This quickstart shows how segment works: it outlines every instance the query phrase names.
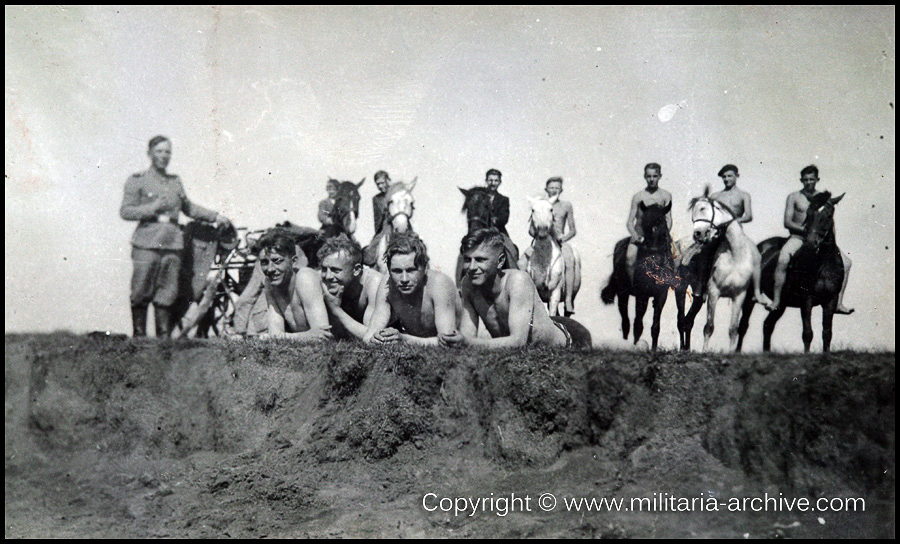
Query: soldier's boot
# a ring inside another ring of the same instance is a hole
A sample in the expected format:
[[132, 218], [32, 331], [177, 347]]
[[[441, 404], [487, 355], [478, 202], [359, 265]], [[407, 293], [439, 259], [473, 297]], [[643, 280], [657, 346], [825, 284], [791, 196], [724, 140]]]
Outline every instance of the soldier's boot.
[[146, 337], [146, 329], [148, 306], [144, 304], [139, 304], [137, 305], [132, 305], [131, 308], [133, 324], [133, 337]]
[[169, 338], [172, 330], [171, 315], [171, 311], [170, 307], [154, 305], [156, 328], [156, 338]]

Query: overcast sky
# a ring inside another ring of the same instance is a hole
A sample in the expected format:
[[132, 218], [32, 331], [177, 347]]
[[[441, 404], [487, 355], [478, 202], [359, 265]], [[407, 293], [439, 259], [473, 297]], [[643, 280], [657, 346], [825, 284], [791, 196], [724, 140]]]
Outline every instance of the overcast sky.
[[[755, 241], [786, 233], [781, 222], [786, 195], [799, 189], [799, 170], [811, 162], [820, 166], [820, 188], [847, 194], [836, 211], [837, 241], [855, 260], [845, 303], [857, 307], [855, 315], [835, 318], [835, 347], [895, 349], [895, 161], [895, 8], [587, 7], [568, 8], [412, 7], [53, 7], [5, 7], [5, 303], [5, 331], [102, 330], [129, 332], [130, 237], [136, 225], [118, 217], [125, 179], [147, 168], [146, 142], [157, 133], [171, 137], [175, 149], [169, 171], [180, 175], [191, 200], [225, 213], [238, 225], [261, 229], [283, 220], [316, 227], [315, 210], [327, 179], [365, 180], [358, 238], [365, 244], [372, 237], [373, 172], [385, 168], [396, 181], [419, 177], [413, 226], [430, 247], [433, 266], [451, 274], [465, 225], [458, 188], [480, 185], [489, 167], [503, 171], [502, 192], [511, 198], [510, 234], [521, 249], [527, 244], [528, 195], [539, 195], [548, 176], [565, 178], [563, 198], [573, 202], [584, 277], [576, 315], [601, 343], [620, 346], [617, 310], [599, 305], [598, 293], [610, 274], [613, 243], [624, 235], [630, 196], [643, 187], [642, 166], [649, 161], [663, 165], [661, 186], [674, 194], [674, 235], [689, 234], [688, 201], [707, 185], [722, 186], [716, 172], [727, 162], [740, 166], [739, 186], [752, 193], [755, 219], [745, 230]], [[777, 350], [801, 349], [799, 311], [793, 309], [781, 321], [773, 342]], [[677, 345], [674, 299], [669, 297], [661, 338], [663, 348]], [[728, 302], [720, 304], [715, 347], [727, 346]], [[756, 310], [746, 347], [760, 349], [763, 311]], [[815, 310], [815, 349], [821, 349], [820, 311]], [[693, 337], [699, 344], [704, 314]]]

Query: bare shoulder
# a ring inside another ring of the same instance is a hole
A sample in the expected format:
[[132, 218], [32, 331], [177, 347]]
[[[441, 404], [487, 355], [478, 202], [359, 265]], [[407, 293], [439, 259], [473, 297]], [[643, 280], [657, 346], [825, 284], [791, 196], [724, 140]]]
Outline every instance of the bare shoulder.
[[305, 267], [301, 267], [296, 273], [295, 290], [308, 290], [312, 289], [315, 292], [320, 291], [321, 277], [317, 271], [311, 268]]
[[444, 293], [456, 290], [456, 286], [451, 278], [442, 272], [435, 270], [428, 270], [428, 286], [435, 292], [439, 292]]
[[533, 281], [530, 275], [523, 270], [512, 269], [504, 271], [508, 276], [506, 283], [506, 289], [510, 295], [524, 291], [530, 292], [534, 287]]
[[664, 189], [660, 188], [658, 190], [662, 199], [666, 200], [667, 202], [671, 202], [672, 198], [672, 196], [670, 192]]
[[377, 270], [367, 266], [363, 266], [362, 279], [362, 283], [367, 287], [371, 286], [375, 286], [376, 289], [385, 278], [385, 276]]

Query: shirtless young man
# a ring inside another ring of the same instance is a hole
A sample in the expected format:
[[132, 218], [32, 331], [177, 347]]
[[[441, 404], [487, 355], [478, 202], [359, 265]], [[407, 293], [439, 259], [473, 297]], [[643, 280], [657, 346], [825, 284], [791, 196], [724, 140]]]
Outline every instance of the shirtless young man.
[[[659, 188], [659, 181], [661, 177], [661, 166], [656, 163], [649, 163], [644, 168], [644, 177], [647, 187], [634, 195], [626, 225], [628, 231], [631, 235], [631, 239], [626, 251], [626, 269], [629, 278], [633, 278], [638, 251], [638, 245], [644, 242], [644, 234], [641, 229], [641, 221], [642, 211], [639, 205], [650, 206], [656, 204], [662, 206], [668, 206], [672, 200], [671, 194], [666, 190]], [[671, 209], [666, 214], [667, 227], [671, 232], [672, 224]]]
[[319, 277], [315, 270], [304, 267], [296, 267], [297, 258], [293, 235], [283, 229], [275, 228], [268, 231], [259, 241], [259, 264], [265, 276], [265, 293], [268, 306], [268, 332], [258, 337], [263, 338], [285, 338], [309, 342], [327, 339], [332, 337]]
[[324, 299], [328, 312], [328, 316], [334, 336], [340, 339], [363, 338], [366, 332], [374, 310], [378, 290], [384, 276], [377, 271], [362, 265], [362, 251], [358, 244], [344, 235], [341, 235], [326, 241], [317, 254], [320, 264], [319, 270], [321, 278]]
[[[591, 344], [590, 332], [572, 319], [560, 316], [550, 317], [528, 273], [521, 270], [503, 270], [504, 261], [503, 236], [497, 229], [490, 228], [477, 230], [463, 238], [461, 249], [466, 273], [461, 286], [463, 310], [459, 331], [440, 335], [440, 343], [447, 346], [472, 345], [493, 348], [515, 347], [536, 344], [565, 347], [589, 348]], [[479, 318], [490, 333], [491, 339], [477, 338]]]
[[[561, 200], [560, 196], [563, 190], [563, 181], [561, 177], [550, 177], [545, 184], [545, 191], [547, 195], [547, 200], [552, 203], [553, 225], [553, 234], [560, 247], [565, 264], [565, 311], [567, 315], [574, 313], [573, 294], [576, 276], [575, 256], [572, 248], [568, 243], [576, 234], [573, 208], [570, 202]], [[534, 225], [529, 223], [529, 235], [535, 237]], [[531, 246], [524, 251], [527, 260], [531, 258]]]
[[[452, 279], [443, 273], [428, 268], [427, 248], [418, 236], [411, 232], [395, 235], [388, 245], [385, 253], [388, 275], [380, 284], [368, 329], [363, 336], [364, 341], [379, 344], [401, 341], [426, 345], [438, 345], [438, 335], [455, 332], [462, 309], [457, 290]], [[388, 327], [395, 324], [398, 328]]]
[[[790, 236], [782, 248], [776, 266], [774, 278], [773, 300], [765, 307], [771, 311], [777, 309], [780, 305], [781, 294], [786, 278], [788, 266], [791, 258], [802, 246], [806, 235], [805, 222], [810, 199], [820, 192], [815, 188], [819, 180], [818, 168], [814, 165], [810, 165], [802, 169], [800, 180], [804, 188], [787, 196], [784, 218], [784, 226], [790, 231]], [[844, 276], [836, 310], [838, 314], [852, 314], [855, 310], [844, 306], [843, 299], [852, 263], [848, 255], [841, 249], [841, 254], [844, 266]]]
[[[718, 201], [730, 210], [738, 223], [742, 224], [751, 222], [753, 218], [750, 194], [736, 187], [739, 176], [738, 167], [732, 164], [725, 164], [718, 173], [724, 184], [724, 189], [710, 195], [709, 199]], [[754, 266], [752, 274], [753, 288], [753, 297], [755, 302], [764, 305], [771, 302], [766, 295], [761, 292], [760, 283], [761, 269], [760, 262], [754, 260]]]

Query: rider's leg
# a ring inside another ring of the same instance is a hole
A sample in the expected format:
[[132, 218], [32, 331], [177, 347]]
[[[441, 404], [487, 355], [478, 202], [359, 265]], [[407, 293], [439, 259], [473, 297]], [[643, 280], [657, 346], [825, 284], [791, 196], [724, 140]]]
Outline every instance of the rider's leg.
[[761, 256], [758, 251], [754, 251], [753, 258], [752, 283], [752, 295], [755, 303], [766, 305], [773, 303], [761, 290]]
[[575, 260], [574, 253], [571, 247], [568, 243], [564, 243], [561, 247], [563, 257], [565, 265], [565, 312], [568, 314], [574, 313], [573, 295], [575, 282]]
[[786, 278], [786, 272], [792, 256], [802, 245], [802, 239], [796, 236], [791, 236], [782, 248], [779, 255], [774, 275], [774, 281], [773, 298], [770, 304], [766, 305], [766, 308], [771, 311], [777, 309], [781, 304], [781, 294]]
[[638, 251], [638, 247], [633, 243], [629, 243], [627, 247], [625, 259], [626, 272], [628, 276], [629, 281], [633, 282], [636, 260]]
[[850, 269], [852, 265], [852, 262], [849, 256], [842, 250], [841, 254], [844, 267], [844, 273], [843, 280], [837, 306], [835, 313], [847, 315], [853, 313], [855, 309], [846, 307], [843, 303], [843, 299], [848, 281]]

